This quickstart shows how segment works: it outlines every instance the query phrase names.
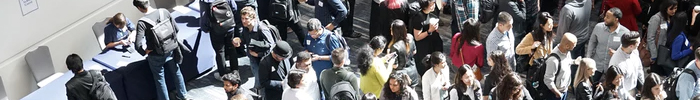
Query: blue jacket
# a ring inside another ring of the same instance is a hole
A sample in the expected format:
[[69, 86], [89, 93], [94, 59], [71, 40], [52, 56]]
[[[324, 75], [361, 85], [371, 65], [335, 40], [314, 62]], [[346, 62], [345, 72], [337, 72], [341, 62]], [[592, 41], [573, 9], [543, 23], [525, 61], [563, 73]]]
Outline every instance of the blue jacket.
[[690, 46], [686, 36], [683, 31], [674, 39], [674, 41], [671, 47], [671, 59], [675, 61], [676, 60], [678, 60], [689, 55], [694, 51], [690, 49]]
[[320, 22], [325, 26], [331, 23], [335, 26], [338, 27], [340, 22], [343, 21], [348, 13], [347, 9], [343, 4], [341, 0], [309, 0], [305, 3], [315, 6], [314, 10], [315, 12], [315, 18], [319, 19]]
[[[684, 73], [680, 75], [678, 80], [676, 89], [675, 90], [679, 99], [680, 100], [689, 100], [694, 96], [698, 94], [700, 94], [700, 89], [697, 79], [693, 79], [693, 76], [690, 75], [686, 73]], [[700, 76], [700, 69], [698, 69], [696, 64], [694, 63], [695, 61], [694, 59], [693, 61], [684, 68], [687, 69], [694, 71], [696, 75], [694, 76]]]
[[[201, 0], [200, 3], [200, 21], [199, 19], [200, 24], [200, 28], [202, 31], [209, 32], [210, 27], [211, 27], [209, 23], [210, 14], [209, 13], [211, 8], [210, 7], [212, 2], [216, 0]], [[236, 11], [238, 11], [237, 4], [232, 0], [228, 0], [226, 1], [230, 3], [229, 4], [234, 14], [236, 14]], [[228, 31], [230, 32], [234, 31], [233, 30], [233, 28]]]

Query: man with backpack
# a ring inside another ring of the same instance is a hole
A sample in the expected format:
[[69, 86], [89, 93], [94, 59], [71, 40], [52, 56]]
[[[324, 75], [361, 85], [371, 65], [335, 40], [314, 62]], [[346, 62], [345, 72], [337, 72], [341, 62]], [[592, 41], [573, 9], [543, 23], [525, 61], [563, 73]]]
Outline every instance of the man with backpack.
[[676, 91], [666, 91], [671, 93], [669, 93], [669, 98], [666, 99], [668, 99], [674, 97], [678, 100], [689, 100], [695, 96], [696, 95], [700, 94], [700, 82], [697, 82], [697, 77], [700, 72], [700, 50], [694, 50], [695, 60], [691, 63], [686, 66], [683, 71], [678, 78], [677, 83], [676, 81], [677, 85], [675, 88], [671, 88]]
[[70, 54], [66, 59], [66, 64], [68, 69], [75, 74], [65, 85], [67, 94], [68, 100], [117, 100], [116, 96], [109, 85], [106, 81], [100, 71], [94, 70], [87, 71], [83, 69], [83, 62], [81, 58], [76, 54]]
[[359, 81], [359, 77], [357, 77], [355, 73], [350, 70], [353, 70], [345, 66], [345, 61], [343, 58], [347, 57], [346, 52], [343, 48], [339, 48], [332, 51], [331, 58], [334, 67], [330, 69], [326, 69], [321, 72], [320, 80], [320, 84], [322, 89], [325, 96], [325, 100], [357, 100], [360, 96], [360, 92]]
[[550, 54], [546, 60], [546, 67], [544, 77], [543, 79], [546, 86], [550, 91], [543, 91], [539, 94], [544, 94], [544, 98], [548, 100], [563, 100], [567, 99], [567, 92], [572, 79], [571, 74], [573, 72], [571, 69], [572, 61], [570, 51], [573, 50], [576, 45], [577, 41], [577, 37], [570, 33], [565, 33], [562, 39], [560, 44], [552, 50], [552, 54]]
[[[214, 77], [219, 77], [229, 73], [234, 70], [238, 70], [238, 62], [237, 58], [239, 55], [233, 45], [234, 40], [240, 41], [240, 36], [234, 36], [235, 19], [233, 13], [237, 11], [237, 5], [231, 0], [200, 0], [200, 31], [207, 33], [209, 33], [212, 46], [215, 51], [216, 63], [218, 74]], [[226, 58], [225, 58], [228, 53], [229, 64], [228, 68], [225, 63]]]
[[298, 42], [301, 43], [302, 47], [306, 45], [301, 42], [305, 39], [304, 38], [306, 32], [302, 27], [302, 25], [299, 20], [300, 20], [300, 14], [298, 8], [299, 2], [296, 0], [270, 0], [270, 10], [269, 8], [270, 18], [267, 19], [272, 23], [270, 24], [272, 24], [276, 26], [277, 30], [281, 31], [281, 39], [287, 41], [287, 27], [291, 28], [296, 35], [298, 39]]
[[338, 48], [342, 48], [341, 38], [337, 34], [330, 31], [324, 28], [319, 20], [315, 18], [311, 18], [307, 24], [308, 34], [305, 39], [303, 43], [305, 43], [307, 47], [304, 47], [304, 50], [312, 53], [312, 63], [313, 69], [317, 71], [316, 74], [319, 77], [322, 70], [330, 68], [333, 66], [330, 56], [332, 51]]
[[292, 54], [292, 49], [287, 42], [283, 41], [278, 41], [275, 46], [272, 50], [270, 54], [264, 56], [261, 61], [258, 72], [260, 77], [258, 78], [260, 83], [254, 87], [256, 89], [260, 89], [259, 93], [262, 93], [262, 96], [267, 100], [278, 100], [282, 99], [283, 87], [282, 79], [284, 79], [292, 66], [292, 62], [288, 59]]
[[[185, 99], [186, 90], [184, 80], [178, 65], [182, 60], [181, 48], [182, 45], [177, 38], [178, 29], [175, 25], [176, 23], [171, 19], [170, 12], [164, 9], [156, 9], [150, 6], [148, 0], [133, 0], [133, 5], [141, 12], [145, 14], [138, 22], [136, 33], [137, 33], [135, 46], [141, 55], [148, 55], [146, 59], [151, 70], [154, 79], [157, 92], [157, 98], [160, 100], [168, 100], [168, 90], [165, 81], [165, 76], [175, 79], [175, 90], [171, 92], [175, 94], [177, 99]], [[147, 48], [143, 49], [143, 45], [140, 44], [144, 42], [140, 39], [145, 37]], [[182, 52], [188, 52], [186, 48]], [[170, 68], [165, 69], [166, 64]], [[172, 57], [172, 61], [168, 60]], [[167, 74], [165, 74], [167, 70]]]
[[270, 28], [269, 23], [265, 23], [267, 22], [258, 20], [256, 11], [251, 7], [245, 7], [240, 10], [241, 16], [242, 25], [244, 28], [243, 34], [247, 35], [247, 39], [242, 39], [246, 41], [234, 41], [234, 46], [239, 46], [241, 42], [247, 45], [247, 51], [253, 73], [256, 78], [255, 85], [260, 84], [258, 79], [260, 79], [258, 72], [257, 74], [258, 66], [263, 56], [268, 55], [274, 44], [279, 39], [276, 33], [276, 28]]
[[621, 92], [627, 92], [632, 95], [640, 93], [642, 86], [644, 82], [644, 74], [645, 72], [642, 65], [641, 60], [639, 56], [639, 52], [637, 49], [639, 45], [640, 41], [640, 35], [637, 31], [633, 31], [628, 33], [624, 33], [620, 39], [621, 47], [613, 54], [611, 58], [608, 66], [618, 66], [622, 70], [623, 80], [621, 86]]

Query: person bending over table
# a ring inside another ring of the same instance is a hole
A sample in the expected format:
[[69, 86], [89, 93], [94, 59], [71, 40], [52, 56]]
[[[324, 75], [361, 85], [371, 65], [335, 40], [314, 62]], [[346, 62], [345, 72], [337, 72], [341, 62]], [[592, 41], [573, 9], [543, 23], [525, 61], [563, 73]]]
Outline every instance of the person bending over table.
[[117, 13], [111, 18], [109, 20], [106, 24], [108, 25], [104, 27], [104, 39], [105, 49], [109, 49], [114, 48], [119, 45], [127, 46], [134, 41], [135, 37], [132, 37], [136, 35], [129, 34], [136, 29], [134, 24], [125, 16], [121, 13]]

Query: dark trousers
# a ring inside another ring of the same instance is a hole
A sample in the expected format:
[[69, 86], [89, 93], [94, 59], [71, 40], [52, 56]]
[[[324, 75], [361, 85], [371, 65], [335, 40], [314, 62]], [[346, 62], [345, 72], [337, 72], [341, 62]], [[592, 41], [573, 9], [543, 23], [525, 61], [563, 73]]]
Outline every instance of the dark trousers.
[[347, 14], [347, 18], [342, 21], [341, 22], [339, 26], [342, 27], [341, 29], [343, 33], [343, 36], [350, 36], [354, 34], [353, 27], [354, 18], [355, 6], [355, 0], [347, 0], [349, 8], [346, 8], [350, 11]]
[[[380, 26], [381, 23], [376, 23], [380, 21], [380, 15], [379, 17], [380, 12], [380, 8], [379, 4], [378, 4], [373, 1], [371, 1], [371, 7], [370, 18], [369, 29], [369, 33], [370, 39], [376, 36], [383, 35], [379, 32], [383, 30], [380, 29], [381, 24]], [[390, 40], [386, 36], [387, 40]]]
[[268, 80], [270, 81], [269, 84], [263, 86], [266, 86], [262, 88], [264, 88], [262, 93], [264, 93], [263, 97], [264, 95], [265, 100], [281, 100], [282, 98], [283, 91], [283, 87], [282, 86], [287, 84], [282, 84], [282, 81], [280, 80]]
[[[226, 74], [231, 72], [233, 70], [237, 70], [238, 68], [238, 59], [237, 61], [238, 54], [235, 48], [233, 48], [232, 40], [231, 39], [232, 33], [228, 33], [231, 35], [222, 35], [214, 33], [210, 33], [210, 37], [212, 46], [215, 51], [216, 64], [218, 69], [216, 70], [218, 71], [220, 76], [222, 76]], [[227, 56], [229, 60], [229, 67], [227, 67], [225, 63], [226, 59]]]
[[[276, 22], [271, 22], [271, 24], [275, 25], [275, 26], [278, 30], [280, 33], [281, 38], [286, 41], [288, 41], [287, 37], [288, 37], [287, 29], [288, 27], [292, 29], [297, 37], [298, 41], [302, 46], [303, 48], [306, 44], [303, 41], [307, 32], [303, 28], [300, 22], [299, 21], [295, 22], [291, 21], [287, 21], [289, 22], [282, 22], [284, 23]], [[298, 15], [297, 17], [299, 17]]]

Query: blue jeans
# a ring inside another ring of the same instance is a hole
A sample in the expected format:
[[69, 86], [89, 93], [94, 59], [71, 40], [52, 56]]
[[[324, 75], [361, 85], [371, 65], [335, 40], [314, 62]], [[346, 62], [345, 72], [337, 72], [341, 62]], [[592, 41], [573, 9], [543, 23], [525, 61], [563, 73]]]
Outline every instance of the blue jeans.
[[[259, 77], [258, 73], [259, 67], [258, 69], [259, 65], [261, 59], [258, 59], [250, 55], [250, 53], [247, 54], [250, 61], [250, 64], [251, 70], [254, 76], [254, 80], [255, 80], [254, 86], [260, 85]], [[259, 55], [261, 58], [263, 54], [261, 53], [259, 53]]]
[[[157, 94], [158, 100], [169, 100], [168, 91], [166, 84], [165, 77], [165, 75], [168, 75], [168, 77], [174, 77], [176, 85], [176, 97], [180, 98], [184, 98], [187, 91], [186, 90], [183, 77], [180, 71], [180, 70], [179, 66], [173, 61], [169, 61], [173, 58], [169, 55], [172, 55], [172, 53], [169, 53], [165, 55], [150, 55], [150, 53], [146, 59], [148, 61], [150, 69], [151, 69], [153, 77], [156, 82], [155, 84], [158, 93]], [[165, 68], [167, 63], [167, 68]]]

